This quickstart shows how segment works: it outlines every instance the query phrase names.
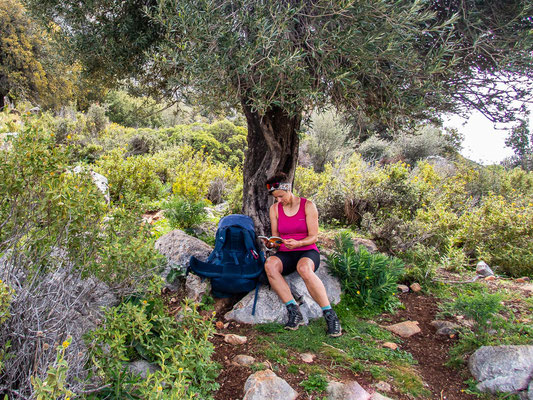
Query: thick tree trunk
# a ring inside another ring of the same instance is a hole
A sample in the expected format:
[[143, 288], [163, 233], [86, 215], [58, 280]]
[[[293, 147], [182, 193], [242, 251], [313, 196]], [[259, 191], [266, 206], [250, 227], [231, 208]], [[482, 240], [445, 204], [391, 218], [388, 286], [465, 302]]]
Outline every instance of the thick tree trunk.
[[243, 213], [252, 217], [256, 226], [256, 231], [262, 234], [270, 234], [270, 224], [268, 212], [270, 204], [272, 204], [272, 197], [268, 195], [265, 185], [267, 177], [280, 172], [285, 172], [289, 177], [289, 181], [293, 181], [298, 155], [298, 132], [301, 122], [301, 115], [291, 116], [280, 108], [276, 107], [271, 108], [263, 115], [255, 111], [243, 101], [242, 104], [248, 127], [248, 149], [245, 156], [243, 175], [244, 180], [243, 193]]

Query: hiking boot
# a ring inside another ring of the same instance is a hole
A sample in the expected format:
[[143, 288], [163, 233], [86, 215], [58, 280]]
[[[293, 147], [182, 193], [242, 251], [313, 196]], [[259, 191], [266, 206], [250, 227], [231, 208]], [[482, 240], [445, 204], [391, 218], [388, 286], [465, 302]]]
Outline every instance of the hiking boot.
[[342, 335], [342, 331], [339, 319], [334, 310], [332, 309], [328, 309], [323, 312], [324, 317], [326, 321], [327, 327], [327, 335], [331, 336], [332, 337], [337, 337]]
[[288, 321], [285, 325], [284, 328], [290, 330], [297, 330], [299, 326], [303, 325], [304, 324], [303, 317], [297, 304], [289, 304], [288, 306], [287, 304], [288, 317]]

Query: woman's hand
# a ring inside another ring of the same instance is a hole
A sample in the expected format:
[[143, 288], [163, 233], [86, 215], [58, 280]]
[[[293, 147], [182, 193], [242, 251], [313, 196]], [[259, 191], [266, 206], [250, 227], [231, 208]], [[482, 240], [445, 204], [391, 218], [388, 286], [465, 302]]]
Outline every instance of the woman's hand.
[[301, 247], [301, 242], [294, 239], [285, 239], [283, 242], [285, 246], [289, 249], [294, 249], [300, 247]]

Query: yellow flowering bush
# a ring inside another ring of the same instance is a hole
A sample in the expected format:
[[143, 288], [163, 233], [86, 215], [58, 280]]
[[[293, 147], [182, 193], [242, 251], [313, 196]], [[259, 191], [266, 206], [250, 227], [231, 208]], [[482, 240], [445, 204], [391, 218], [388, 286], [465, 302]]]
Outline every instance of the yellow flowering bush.
[[143, 202], [157, 199], [161, 196], [163, 185], [156, 172], [156, 166], [150, 157], [146, 156], [135, 156], [125, 157], [125, 149], [114, 149], [104, 155], [96, 162], [95, 171], [105, 176], [108, 180], [110, 196], [114, 204], [124, 205], [131, 207]]
[[498, 273], [502, 272], [514, 276], [533, 275], [533, 206], [528, 199], [510, 201], [499, 195], [490, 194], [485, 196], [481, 205], [463, 214], [459, 220], [458, 229], [452, 236], [452, 243], [456, 246], [464, 247], [465, 252], [475, 260], [483, 260], [493, 266], [499, 266]]
[[228, 177], [232, 175], [223, 165], [214, 163], [211, 157], [201, 152], [195, 152], [192, 147], [185, 145], [180, 150], [179, 156], [180, 164], [175, 168], [172, 189], [174, 194], [193, 201], [198, 201], [206, 198], [212, 181], [217, 177]]

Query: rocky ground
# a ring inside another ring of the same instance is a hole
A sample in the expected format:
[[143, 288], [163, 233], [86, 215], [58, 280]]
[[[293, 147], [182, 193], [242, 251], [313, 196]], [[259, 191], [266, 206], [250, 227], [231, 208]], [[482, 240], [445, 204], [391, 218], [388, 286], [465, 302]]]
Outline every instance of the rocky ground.
[[[432, 297], [414, 293], [400, 295], [405, 308], [394, 315], [383, 315], [376, 319], [378, 323], [387, 325], [405, 321], [418, 321], [420, 332], [404, 340], [401, 348], [411, 353], [418, 362], [416, 369], [432, 394], [432, 398], [453, 400], [477, 398], [464, 392], [468, 387], [463, 382], [469, 374], [466, 369], [459, 370], [445, 366], [449, 348], [457, 339], [448, 335], [436, 335], [436, 328], [431, 325], [437, 312], [436, 299]], [[263, 363], [271, 369], [273, 362], [264, 357], [258, 349], [260, 345], [259, 338], [261, 334], [250, 325], [231, 322], [220, 321], [224, 327], [218, 330], [219, 335], [215, 335], [212, 341], [216, 347], [214, 359], [224, 366], [218, 380], [220, 388], [215, 397], [218, 400], [243, 399], [245, 382], [253, 371], [249, 366], [235, 361], [236, 357], [243, 355], [255, 358], [252, 364]], [[362, 371], [356, 374], [348, 369], [341, 368], [336, 370], [337, 380], [345, 382], [356, 381], [369, 393], [380, 391], [383, 395], [398, 399], [411, 399], [410, 395], [403, 395], [386, 383], [375, 380], [369, 372]], [[298, 391], [298, 400], [317, 399], [316, 395], [308, 394], [302, 390], [300, 384], [308, 376], [302, 371], [298, 374], [290, 373], [287, 365], [276, 370], [276, 374], [287, 381], [291, 387]], [[331, 370], [331, 359], [320, 354], [313, 354], [309, 363], [326, 371]], [[231, 344], [226, 342], [224, 334], [234, 334], [246, 337], [247, 341], [243, 344]], [[294, 359], [302, 359], [303, 354], [295, 353], [289, 356]]]

